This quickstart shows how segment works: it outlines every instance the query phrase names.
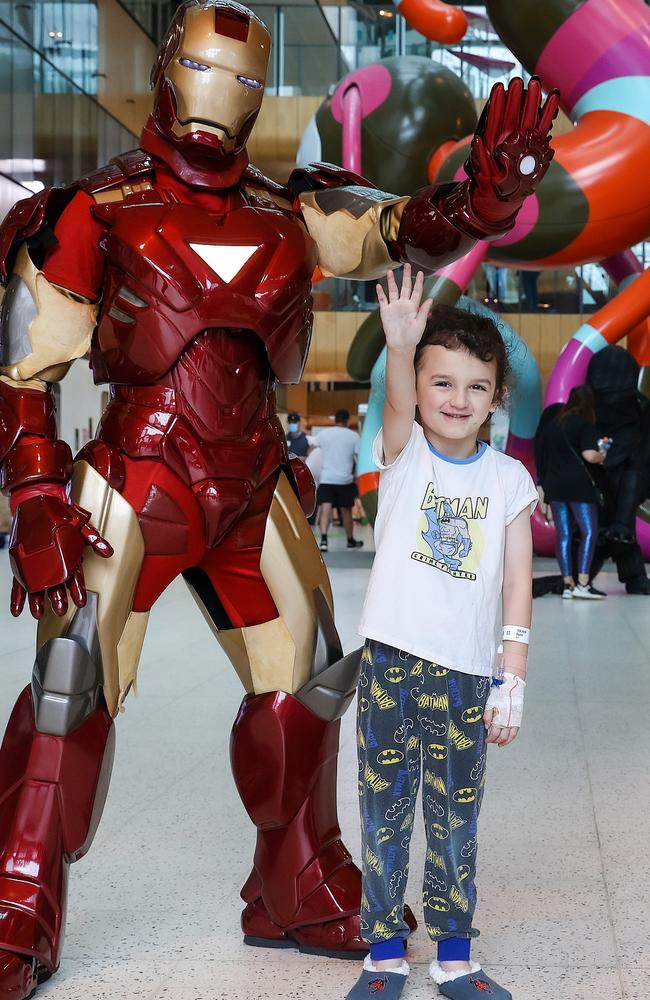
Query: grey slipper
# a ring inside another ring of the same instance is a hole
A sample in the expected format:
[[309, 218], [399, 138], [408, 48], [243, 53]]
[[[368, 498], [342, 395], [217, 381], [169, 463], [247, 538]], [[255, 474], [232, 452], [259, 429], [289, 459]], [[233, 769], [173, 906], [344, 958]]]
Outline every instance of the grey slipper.
[[400, 971], [379, 971], [374, 969], [368, 958], [364, 963], [364, 969], [359, 979], [351, 991], [347, 994], [346, 1000], [398, 1000], [402, 993], [406, 983], [409, 967], [404, 961]]
[[440, 979], [446, 974], [435, 960], [430, 967], [430, 974], [438, 986], [440, 994], [450, 1000], [477, 1000], [484, 997], [488, 1000], [513, 1000], [512, 994], [493, 980], [477, 965], [473, 972], [441, 982]]

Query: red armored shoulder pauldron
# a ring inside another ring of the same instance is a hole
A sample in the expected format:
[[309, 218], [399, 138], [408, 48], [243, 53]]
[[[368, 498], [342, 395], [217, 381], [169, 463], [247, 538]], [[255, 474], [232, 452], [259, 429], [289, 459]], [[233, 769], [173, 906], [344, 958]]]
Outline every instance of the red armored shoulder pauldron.
[[151, 157], [141, 149], [136, 149], [112, 158], [108, 165], [92, 172], [79, 180], [73, 187], [83, 190], [90, 194], [95, 194], [153, 172], [154, 166]]
[[151, 158], [141, 150], [137, 149], [114, 158], [107, 166], [91, 173], [67, 186], [48, 188], [16, 203], [9, 212], [0, 227], [0, 281], [5, 284], [12, 269], [16, 253], [21, 243], [28, 241], [36, 263], [40, 264], [38, 249], [44, 253], [56, 243], [53, 231], [57, 221], [79, 190], [92, 195], [150, 173], [153, 168]]
[[46, 240], [45, 231], [49, 232], [49, 244], [52, 245], [54, 238], [52, 230], [54, 224], [74, 195], [76, 190], [67, 188], [49, 188], [16, 203], [9, 212], [0, 227], [0, 281], [5, 285], [11, 272], [19, 244], [32, 240], [41, 233]]

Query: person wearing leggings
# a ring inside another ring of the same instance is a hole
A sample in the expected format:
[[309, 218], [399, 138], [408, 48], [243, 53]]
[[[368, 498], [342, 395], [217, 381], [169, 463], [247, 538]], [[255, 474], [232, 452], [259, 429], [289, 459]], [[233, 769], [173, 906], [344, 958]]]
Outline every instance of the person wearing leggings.
[[[599, 491], [590, 468], [603, 463], [606, 459], [608, 439], [598, 439], [595, 424], [595, 405], [593, 391], [588, 385], [574, 387], [565, 405], [555, 405], [552, 413], [545, 412], [536, 450], [539, 482], [543, 489], [545, 502], [550, 505], [556, 532], [556, 555], [564, 581], [563, 599], [603, 599], [606, 595], [591, 584], [590, 572], [597, 539]], [[576, 526], [580, 536], [577, 558], [577, 582], [574, 576], [573, 539]]]

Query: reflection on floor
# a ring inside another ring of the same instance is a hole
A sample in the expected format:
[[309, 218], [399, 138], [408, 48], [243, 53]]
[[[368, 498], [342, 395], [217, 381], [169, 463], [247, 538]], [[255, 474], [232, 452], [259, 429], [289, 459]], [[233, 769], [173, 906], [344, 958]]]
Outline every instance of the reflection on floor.
[[[536, 602], [532, 663], [524, 730], [513, 748], [490, 751], [489, 784], [482, 817], [477, 924], [483, 931], [473, 954], [521, 1000], [646, 1000], [650, 995], [650, 862], [647, 849], [650, 818], [650, 599], [625, 596], [614, 574], [604, 572], [598, 581], [610, 596], [604, 603], [579, 603], [548, 597]], [[249, 872], [254, 835], [233, 786], [228, 763], [228, 736], [241, 696], [238, 682], [181, 582], [166, 592], [152, 615], [139, 678], [139, 696], [128, 698], [126, 714], [118, 720], [117, 759], [105, 816], [90, 855], [72, 869], [67, 942], [61, 970], [38, 994], [56, 1000], [239, 1000], [304, 998], [342, 1000], [356, 978], [357, 965], [244, 947], [239, 933], [239, 889]], [[13, 622], [7, 610], [10, 578], [6, 553], [0, 553], [0, 722], [3, 728], [15, 697], [30, 677], [34, 628], [27, 616]], [[346, 552], [341, 531], [332, 531], [327, 559], [332, 573], [340, 631], [347, 651], [359, 642], [355, 629], [370, 563], [368, 551]], [[344, 720], [339, 790], [341, 823], [348, 848], [359, 855], [353, 711]], [[411, 974], [406, 1000], [432, 1000], [438, 992], [426, 975], [431, 951], [425, 933], [419, 929], [410, 949]], [[417, 913], [423, 832], [415, 834], [408, 896]]]

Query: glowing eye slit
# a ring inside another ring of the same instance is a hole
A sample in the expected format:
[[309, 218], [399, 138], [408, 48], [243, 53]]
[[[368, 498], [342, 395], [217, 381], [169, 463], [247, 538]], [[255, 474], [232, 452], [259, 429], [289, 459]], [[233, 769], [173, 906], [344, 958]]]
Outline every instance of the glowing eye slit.
[[179, 59], [179, 63], [184, 67], [192, 70], [204, 72], [208, 71], [210, 67], [206, 65], [192, 60], [184, 57]]
[[252, 89], [259, 89], [262, 87], [262, 83], [258, 80], [240, 75], [238, 75], [237, 80], [245, 86]]

